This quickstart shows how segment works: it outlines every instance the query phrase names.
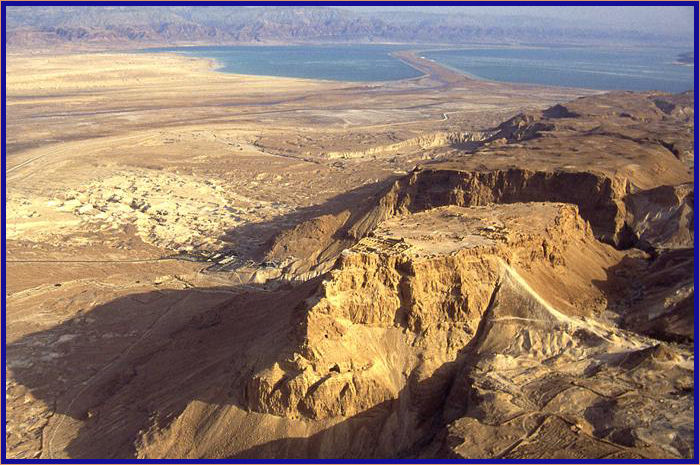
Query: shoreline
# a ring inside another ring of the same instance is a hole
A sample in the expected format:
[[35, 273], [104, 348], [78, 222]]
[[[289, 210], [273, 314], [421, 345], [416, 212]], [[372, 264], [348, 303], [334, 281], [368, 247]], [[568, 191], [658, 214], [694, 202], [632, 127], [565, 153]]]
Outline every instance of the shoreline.
[[[139, 49], [136, 53], [166, 53], [188, 58], [209, 60], [213, 63], [211, 70], [219, 73], [242, 76], [262, 76], [268, 78], [291, 79], [328, 83], [339, 82], [355, 85], [379, 86], [419, 81], [423, 79], [434, 79], [442, 85], [467, 80], [482, 82], [486, 84], [495, 84], [521, 87], [525, 89], [536, 88], [545, 88], [565, 90], [578, 90], [587, 92], [600, 93], [624, 91], [660, 91], [672, 93], [676, 93], [685, 91], [662, 90], [650, 84], [648, 89], [631, 89], [614, 87], [601, 89], [573, 85], [515, 81], [486, 78], [421, 55], [421, 54], [436, 51], [448, 51], [473, 50], [485, 48], [481, 46], [455, 47], [408, 48], [390, 51], [388, 55], [422, 74], [417, 76], [398, 79], [376, 80], [356, 80], [289, 76], [270, 74], [247, 74], [221, 70], [227, 65], [214, 58], [203, 56], [193, 56], [173, 50], [161, 51], [151, 51], [147, 49]], [[525, 48], [529, 50], [548, 48], [529, 46], [525, 47], [505, 46], [499, 48], [504, 50]], [[672, 63], [675, 65], [694, 66], [681, 63]], [[490, 49], [495, 47], [485, 46]]]
[[[278, 74], [260, 74], [246, 73], [224, 70], [227, 65], [218, 59], [213, 57], [189, 55], [186, 51], [173, 50], [178, 48], [213, 47], [253, 47], [253, 45], [208, 45], [196, 44], [176, 45], [165, 50], [160, 47], [129, 49], [121, 49], [117, 51], [76, 51], [64, 53], [67, 55], [96, 54], [132, 54], [175, 57], [191, 60], [206, 60], [208, 70], [222, 75], [256, 77], [270, 79], [293, 80], [322, 83], [345, 83], [349, 85], [362, 85], [373, 87], [414, 82], [424, 79], [437, 79], [441, 84], [445, 83], [444, 77], [449, 75], [448, 82], [466, 79], [491, 84], [497, 84], [527, 88], [544, 88], [589, 91], [599, 93], [603, 92], [657, 90], [661, 89], [650, 84], [647, 89], [629, 89], [616, 87], [601, 89], [569, 85], [514, 81], [486, 78], [429, 58], [419, 56], [420, 54], [441, 51], [479, 50], [497, 48], [503, 50], [565, 48], [581, 48], [569, 45], [565, 47], [550, 47], [530, 45], [507, 45], [475, 44], [458, 46], [431, 44], [418, 45], [409, 49], [407, 44], [382, 43], [362, 44], [340, 44], [315, 44], [306, 46], [317, 47], [327, 46], [332, 47], [347, 46], [400, 45], [408, 47], [396, 50], [388, 51], [388, 55], [422, 74], [415, 76], [397, 79], [375, 80], [354, 80], [338, 78], [301, 77]], [[255, 47], [302, 47], [306, 44], [255, 44]], [[692, 68], [695, 64], [676, 61], [671, 65]], [[683, 90], [661, 90], [670, 93], [683, 92]], [[23, 56], [14, 53], [13, 56]]]
[[[270, 78], [291, 79], [308, 81], [355, 84], [380, 85], [390, 83], [398, 83], [422, 79], [430, 76], [421, 69], [408, 62], [396, 57], [392, 51], [388, 55], [422, 74], [415, 76], [397, 79], [375, 80], [355, 80], [326, 78], [304, 77], [282, 75], [264, 74], [241, 73], [229, 71], [221, 71], [226, 65], [216, 58], [196, 55], [190, 55], [184, 52], [180, 52], [173, 50], [159, 50], [156, 48], [152, 50], [146, 49], [138, 49], [130, 51], [124, 51], [124, 53], [155, 54], [165, 54], [172, 56], [206, 60], [212, 63], [212, 71], [229, 75], [246, 76], [256, 76]], [[185, 48], [177, 46], [172, 48]], [[200, 47], [198, 45], [190, 47]], [[210, 47], [218, 47], [216, 46], [207, 46]], [[229, 47], [225, 45], [223, 47]]]
[[436, 88], [442, 88], [466, 80], [495, 85], [501, 85], [526, 89], [538, 88], [536, 89], [548, 88], [567, 91], [582, 91], [588, 93], [603, 93], [616, 91], [567, 86], [563, 86], [495, 80], [480, 77], [439, 62], [417, 55], [427, 50], [421, 49], [407, 49], [394, 51], [389, 53], [391, 57], [421, 73], [419, 76], [391, 80], [373, 81], [358, 81], [299, 77], [276, 75], [239, 73], [221, 70], [225, 65], [215, 58], [200, 56], [194, 56], [174, 51], [153, 51], [140, 49], [122, 52], [128, 54], [151, 55], [155, 56], [163, 55], [175, 58], [181, 58], [195, 60], [203, 60], [209, 63], [209, 70], [221, 75], [245, 77], [253, 77], [270, 79], [293, 80], [321, 83], [342, 83], [350, 85], [362, 85], [376, 87], [418, 81], [425, 79], [433, 79], [441, 84]]

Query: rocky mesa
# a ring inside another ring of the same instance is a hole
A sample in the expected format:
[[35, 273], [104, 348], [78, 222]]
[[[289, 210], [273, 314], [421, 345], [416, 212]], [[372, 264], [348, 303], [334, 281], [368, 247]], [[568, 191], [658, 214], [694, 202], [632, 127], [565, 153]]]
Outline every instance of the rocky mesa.
[[[43, 454], [54, 457], [223, 458], [351, 458], [654, 459], [687, 458], [693, 455], [694, 329], [694, 265], [693, 94], [614, 93], [586, 97], [542, 111], [521, 114], [485, 131], [467, 146], [442, 145], [411, 172], [377, 185], [375, 191], [343, 209], [298, 222], [266, 241], [254, 257], [264, 272], [232, 296], [206, 308], [193, 299], [126, 356], [96, 374], [98, 380], [82, 391], [79, 400], [58, 412], [70, 419], [70, 428], [47, 425], [43, 434]], [[92, 322], [66, 321], [51, 336], [83, 324], [98, 332], [113, 322], [95, 317]], [[31, 386], [30, 370], [17, 366], [14, 376]], [[40, 334], [15, 344], [31, 344]]]

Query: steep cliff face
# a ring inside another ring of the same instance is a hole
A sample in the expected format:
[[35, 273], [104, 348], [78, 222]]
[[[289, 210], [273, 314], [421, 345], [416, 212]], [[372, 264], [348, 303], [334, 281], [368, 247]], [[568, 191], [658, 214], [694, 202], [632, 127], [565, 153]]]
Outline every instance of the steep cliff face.
[[[290, 256], [306, 258], [294, 264], [294, 270], [306, 270], [329, 265], [317, 259], [322, 257], [329, 261], [335, 258], [329, 251], [337, 251], [369, 234], [382, 221], [397, 215], [420, 212], [436, 207], [453, 205], [466, 207], [525, 202], [566, 202], [577, 206], [583, 219], [588, 220], [597, 238], [620, 247], [629, 247], [634, 239], [625, 220], [627, 212], [624, 200], [629, 188], [625, 179], [607, 177], [586, 172], [574, 172], [560, 171], [553, 172], [518, 169], [475, 171], [425, 168], [417, 170], [396, 182], [386, 193], [375, 200], [375, 206], [365, 209], [365, 213], [352, 216], [348, 212], [339, 216], [318, 218], [276, 238], [268, 256], [277, 259], [283, 259]], [[312, 240], [318, 241], [319, 247], [308, 247]], [[645, 228], [640, 226], [639, 231], [643, 232]]]
[[423, 135], [396, 143], [378, 146], [359, 151], [339, 151], [327, 152], [322, 155], [331, 159], [344, 159], [361, 158], [373, 156], [394, 156], [398, 151], [407, 149], [416, 150], [425, 150], [433, 148], [444, 147], [460, 148], [474, 146], [479, 142], [486, 140], [490, 136], [489, 132], [440, 132], [432, 134]]
[[[694, 239], [689, 221], [693, 218], [692, 158], [692, 94], [671, 95], [654, 93], [640, 94], [620, 93], [584, 98], [540, 112], [518, 115], [490, 131], [479, 150], [466, 156], [449, 149], [434, 162], [426, 163], [363, 203], [348, 207], [347, 213], [331, 218], [323, 218], [323, 227], [316, 227], [311, 223], [283, 233], [272, 241], [267, 257], [279, 261], [294, 257], [285, 276], [310, 270], [327, 271], [339, 252], [368, 234], [380, 222], [395, 215], [448, 205], [467, 206], [521, 202], [562, 202], [577, 205], [582, 217], [590, 223], [596, 237], [619, 248], [640, 247], [650, 249], [686, 246]], [[319, 247], [309, 247], [309, 238], [318, 241]]]
[[[588, 225], [572, 205], [535, 203], [517, 204], [487, 207], [442, 207], [391, 219], [378, 225], [372, 234], [344, 253], [313, 296], [307, 299], [300, 310], [301, 330], [288, 360], [257, 372], [247, 385], [248, 406], [253, 410], [282, 416], [321, 419], [352, 416], [404, 394], [404, 405], [395, 407], [397, 416], [405, 416], [409, 412], [431, 412], [445, 396], [452, 378], [508, 271], [516, 267], [531, 281], [527, 288], [541, 299], [536, 289], [571, 315], [587, 314], [604, 305], [602, 293], [587, 284], [595, 277], [604, 278], [604, 268], [619, 259], [619, 252], [597, 241]], [[571, 276], [560, 272], [577, 264], [581, 270]], [[522, 216], [526, 211], [530, 216], [525, 222]]]
[[[691, 418], [679, 412], [691, 409], [692, 354], [686, 349], [669, 347], [638, 333], [621, 330], [603, 315], [614, 295], [606, 285], [610, 271], [629, 258], [627, 254], [597, 240], [590, 226], [570, 204], [532, 202], [468, 207], [438, 207], [388, 218], [375, 227], [372, 233], [343, 254], [315, 292], [298, 309], [300, 328], [289, 350], [289, 359], [254, 373], [246, 385], [249, 410], [304, 422], [340, 423], [352, 441], [338, 433], [338, 425], [311, 435], [295, 457], [312, 457], [321, 443], [343, 458], [399, 456], [468, 458], [479, 457], [523, 458], [528, 457], [658, 457], [687, 455], [692, 439]], [[256, 450], [262, 454], [276, 453], [272, 444]], [[652, 418], [662, 418], [663, 426], [648, 427]], [[629, 415], [634, 404], [643, 410], [639, 415]], [[658, 377], [659, 370], [668, 370], [668, 376]]]
[[[683, 457], [689, 453], [693, 435], [689, 416], [680, 412], [691, 410], [692, 356], [687, 347], [659, 345], [658, 339], [685, 342], [692, 338], [691, 304], [694, 294], [687, 252], [693, 243], [693, 185], [688, 183], [687, 158], [669, 148], [669, 125], [689, 120], [684, 100], [649, 98], [637, 100], [636, 112], [628, 113], [597, 98], [514, 118], [501, 125], [483, 150], [463, 159], [455, 156], [418, 168], [355, 209], [324, 219], [322, 229], [302, 225], [273, 241], [273, 253], [293, 251], [306, 233], [321, 239], [325, 262], [319, 253], [295, 262], [295, 270], [329, 270], [316, 292], [298, 308], [300, 323], [286, 362], [256, 370], [246, 384], [249, 410], [304, 421], [338, 422], [342, 418], [353, 435], [364, 412], [374, 412], [361, 423], [377, 436], [343, 444], [334, 433], [320, 431], [312, 439], [336, 444], [343, 457], [398, 455], [465, 458], [484, 457]], [[601, 158], [595, 167], [583, 167], [581, 159], [591, 159], [591, 150], [600, 150], [603, 133], [612, 150], [628, 153]], [[512, 167], [533, 154], [529, 167]], [[650, 126], [652, 134], [640, 135], [640, 124]], [[660, 418], [664, 426], [649, 428], [652, 418]], [[644, 413], [629, 414], [637, 405]]]
[[426, 169], [413, 175], [402, 184], [397, 195], [397, 208], [412, 211], [418, 211], [435, 206], [451, 204], [465, 206], [523, 202], [563, 202], [577, 205], [583, 218], [590, 222], [594, 231], [599, 238], [619, 246], [625, 239], [623, 230], [625, 210], [623, 200], [628, 188], [626, 180], [606, 177], [586, 172], [573, 172], [559, 171], [555, 172], [533, 171], [518, 169], [467, 172]]

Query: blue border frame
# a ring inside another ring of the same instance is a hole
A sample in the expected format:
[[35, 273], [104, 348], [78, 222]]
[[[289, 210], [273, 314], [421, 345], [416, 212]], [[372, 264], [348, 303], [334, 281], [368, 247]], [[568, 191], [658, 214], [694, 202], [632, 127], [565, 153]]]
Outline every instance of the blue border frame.
[[[2, 69], [6, 71], [6, 6], [83, 6], [87, 5], [148, 6], [202, 6], [229, 5], [252, 6], [349, 6], [353, 5], [368, 6], [424, 5], [435, 6], [515, 6], [526, 5], [549, 6], [693, 6], [695, 38], [694, 53], [694, 186], [698, 186], [698, 170], [697, 159], [699, 148], [698, 131], [698, 48], [699, 1], [693, 1], [492, 1], [367, 1], [262, 1], [258, 2], [242, 1], [132, 1], [16, 1], [2, 1], [2, 55], [1, 59]], [[286, 459], [243, 459], [239, 460], [223, 459], [159, 459], [141, 460], [97, 459], [93, 460], [77, 459], [6, 459], [6, 434], [0, 440], [2, 449], [0, 463], [17, 464], [45, 463], [50, 464], [93, 464], [137, 464], [141, 463], [164, 464], [191, 463], [196, 464], [247, 463], [255, 464], [270, 463], [288, 463], [292, 464], [313, 463], [362, 463], [369, 464], [392, 463], [426, 463], [447, 464], [451, 463], [534, 464], [538, 463], [549, 464], [593, 464], [697, 464], [699, 439], [698, 424], [698, 371], [700, 364], [698, 357], [698, 326], [696, 318], [694, 324], [694, 433], [693, 459], [642, 460], [622, 459], [617, 460], [555, 459], [521, 459], [409, 460], [342, 460], [326, 459], [308, 460]], [[2, 98], [2, 175], [3, 202], [1, 208], [2, 230], [1, 266], [2, 308], [2, 359], [3, 369], [1, 375], [3, 388], [6, 392], [6, 242], [6, 114], [6, 79], [3, 73]], [[698, 285], [699, 281], [698, 270], [694, 265], [694, 311], [697, 318], [699, 308]], [[698, 236], [698, 199], [696, 191], [694, 201], [694, 232], [696, 241]], [[4, 433], [6, 433], [6, 399], [3, 394], [1, 417]], [[696, 264], [698, 259], [698, 246], [694, 242], [694, 258]]]

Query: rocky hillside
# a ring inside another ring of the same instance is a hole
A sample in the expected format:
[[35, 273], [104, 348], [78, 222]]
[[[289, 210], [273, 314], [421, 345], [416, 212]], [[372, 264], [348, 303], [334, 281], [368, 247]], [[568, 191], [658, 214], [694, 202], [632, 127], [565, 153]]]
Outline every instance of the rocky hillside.
[[[97, 380], [62, 412], [74, 422], [74, 434], [49, 432], [44, 454], [51, 457], [228, 458], [359, 458], [652, 459], [689, 458], [693, 455], [694, 325], [693, 304], [694, 188], [692, 173], [693, 95], [619, 93], [584, 98], [540, 112], [519, 115], [486, 132], [480, 148], [470, 151], [446, 146], [435, 158], [348, 210], [305, 221], [268, 241], [262, 259], [280, 265], [265, 268], [265, 278], [212, 309], [182, 310], [129, 354], [97, 374]], [[17, 344], [31, 345], [35, 338], [66, 336], [79, 324], [100, 332], [116, 326], [114, 313], [96, 309], [91, 320], [67, 321], [47, 335], [35, 334]], [[18, 381], [31, 385], [30, 371], [15, 367]]]
[[265, 258], [288, 263], [288, 271], [306, 271], [328, 266], [340, 251], [371, 232], [378, 222], [395, 215], [411, 213], [445, 205], [474, 206], [498, 203], [549, 201], [575, 204], [599, 240], [621, 248], [636, 247], [653, 253], [670, 248], [692, 247], [693, 243], [693, 93], [674, 95], [654, 93], [638, 94], [624, 92], [584, 98], [540, 112], [519, 115], [482, 134], [481, 146], [475, 150], [458, 150], [446, 148], [433, 154], [434, 160], [419, 166], [411, 173], [397, 180], [384, 191], [360, 204], [337, 214], [315, 218], [273, 238]]

